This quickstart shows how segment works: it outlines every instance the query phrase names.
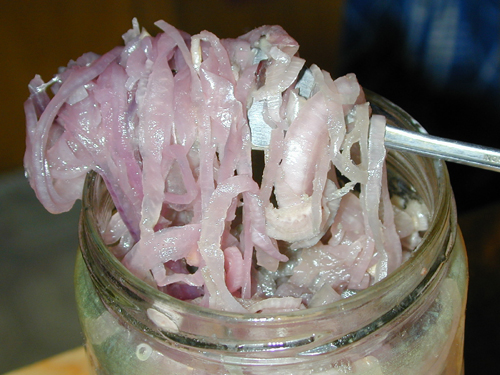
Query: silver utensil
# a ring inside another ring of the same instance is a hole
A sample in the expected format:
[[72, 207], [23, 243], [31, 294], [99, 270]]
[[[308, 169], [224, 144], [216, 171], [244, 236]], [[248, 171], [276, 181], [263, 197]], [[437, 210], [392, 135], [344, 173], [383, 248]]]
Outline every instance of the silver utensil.
[[496, 149], [464, 142], [433, 136], [427, 134], [396, 128], [391, 126], [387, 126], [385, 136], [385, 144], [387, 148], [400, 151], [404, 151], [418, 154], [424, 156], [443, 159], [447, 161], [458, 163], [494, 171], [500, 172], [500, 150]]
[[[397, 128], [387, 124], [385, 136], [385, 144], [387, 148], [400, 151], [415, 153], [423, 156], [442, 159], [448, 161], [485, 169], [500, 172], [500, 150], [492, 148], [459, 141], [434, 136], [424, 133]], [[252, 142], [253, 148], [263, 150], [267, 148], [270, 141], [271, 129], [264, 120], [263, 115], [264, 101], [255, 101], [248, 111], [248, 117], [251, 130]], [[304, 94], [303, 97], [308, 97], [314, 81], [309, 69], [305, 69], [301, 78], [296, 85]]]

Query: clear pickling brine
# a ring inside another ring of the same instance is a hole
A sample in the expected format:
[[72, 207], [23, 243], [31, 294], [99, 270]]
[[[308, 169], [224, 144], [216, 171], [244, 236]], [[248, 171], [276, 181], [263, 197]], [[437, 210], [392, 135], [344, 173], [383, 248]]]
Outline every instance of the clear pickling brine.
[[[273, 314], [244, 314], [214, 310], [176, 299], [141, 280], [128, 271], [105, 245], [102, 234], [114, 212], [115, 208], [103, 181], [97, 174], [90, 174], [85, 182], [80, 227], [80, 247], [75, 274], [77, 303], [89, 361], [95, 374], [246, 374], [279, 374], [436, 375], [463, 374], [464, 325], [468, 275], [465, 248], [457, 223], [454, 199], [444, 162], [409, 154], [390, 151], [387, 157], [388, 182], [392, 198], [404, 205], [411, 201], [426, 207], [429, 213], [429, 225], [417, 247], [399, 268], [372, 286], [330, 304], [296, 311]], [[374, 113], [385, 115], [389, 124], [417, 131], [423, 131], [419, 124], [401, 109], [375, 94], [369, 94], [368, 98]]]

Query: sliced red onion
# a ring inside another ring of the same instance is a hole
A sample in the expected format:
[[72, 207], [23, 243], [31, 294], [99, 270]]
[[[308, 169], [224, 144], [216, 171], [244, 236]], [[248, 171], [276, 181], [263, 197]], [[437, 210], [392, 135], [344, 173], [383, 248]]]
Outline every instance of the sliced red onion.
[[[100, 57], [90, 52], [71, 62], [46, 84], [38, 75], [30, 82], [30, 97], [25, 104], [27, 131], [25, 166], [30, 182], [41, 202], [51, 212], [67, 211], [80, 195], [86, 173], [92, 169], [101, 175], [118, 211], [103, 231], [104, 240], [112, 252], [138, 277], [177, 298], [224, 311], [278, 313], [331, 303], [346, 295], [345, 291], [365, 288], [387, 276], [403, 262], [402, 248], [413, 249], [420, 240], [420, 232], [427, 229], [428, 211], [414, 200], [398, 205], [394, 213], [387, 185], [384, 142], [385, 118], [373, 115], [354, 73], [335, 79], [315, 65], [304, 70], [304, 60], [297, 56], [298, 43], [279, 26], [263, 26], [235, 39], [221, 39], [206, 30], [192, 37], [161, 20], [155, 24], [163, 31], [152, 37], [134, 21], [132, 29], [123, 36], [125, 44]], [[249, 112], [262, 122], [269, 145], [264, 151], [264, 167], [260, 186], [254, 179], [254, 166]], [[52, 98], [46, 91], [50, 86], [54, 94]], [[297, 78], [307, 74], [307, 82]]]

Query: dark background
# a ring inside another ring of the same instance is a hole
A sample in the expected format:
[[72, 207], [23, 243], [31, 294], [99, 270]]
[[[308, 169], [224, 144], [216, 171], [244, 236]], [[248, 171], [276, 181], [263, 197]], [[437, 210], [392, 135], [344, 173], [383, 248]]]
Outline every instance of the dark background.
[[[500, 149], [500, 103], [498, 73], [500, 57], [496, 59], [497, 78], [487, 87], [480, 87], [474, 76], [482, 63], [481, 34], [489, 32], [484, 26], [489, 17], [495, 17], [496, 22], [487, 36], [495, 38], [497, 52], [500, 38], [499, 27], [499, 1], [459, 1], [465, 8], [462, 17], [468, 21], [465, 25], [476, 38], [473, 46], [463, 46], [460, 52], [464, 70], [456, 69], [446, 83], [439, 83], [432, 79], [429, 68], [422, 65], [423, 56], [408, 56], [406, 26], [397, 11], [389, 9], [376, 9], [379, 2], [353, 1], [371, 7], [358, 10], [364, 17], [362, 22], [358, 19], [346, 24], [341, 39], [341, 56], [338, 73], [355, 72], [362, 85], [386, 97], [404, 109], [423, 125], [431, 134]], [[500, 173], [493, 172], [456, 164], [448, 163], [448, 169], [457, 204], [458, 217], [468, 251], [470, 276], [465, 331], [465, 348], [464, 357], [466, 374], [490, 374], [498, 372], [497, 349], [500, 341], [500, 327], [496, 322], [500, 314], [500, 225]], [[487, 4], [490, 9], [496, 7], [496, 13], [484, 15]], [[408, 1], [388, 1], [394, 4], [410, 3]], [[444, 3], [437, 1], [426, 4]]]

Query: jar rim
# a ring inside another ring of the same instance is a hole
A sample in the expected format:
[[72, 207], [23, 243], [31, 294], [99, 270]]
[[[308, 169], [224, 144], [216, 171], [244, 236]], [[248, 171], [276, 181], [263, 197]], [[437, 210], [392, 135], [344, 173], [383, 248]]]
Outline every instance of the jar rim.
[[[441, 232], [440, 223], [446, 215], [452, 222], [456, 222], [456, 212], [453, 201], [453, 197], [445, 164], [442, 160], [428, 160], [426, 164], [431, 166], [438, 180], [439, 188], [443, 190], [437, 195], [428, 229], [410, 258], [385, 278], [367, 289], [360, 291], [351, 297], [340, 300], [327, 305], [295, 311], [281, 313], [276, 315], [257, 313], [239, 313], [215, 310], [178, 299], [160, 291], [133, 275], [109, 250], [101, 237], [91, 202], [96, 193], [96, 188], [101, 177], [95, 172], [89, 172], [85, 181], [82, 199], [82, 212], [80, 222], [80, 227], [84, 226], [87, 231], [93, 232], [93, 239], [97, 245], [98, 259], [109, 267], [115, 269], [127, 286], [147, 295], [174, 310], [190, 315], [212, 319], [242, 323], [249, 322], [298, 322], [311, 319], [317, 319], [328, 316], [333, 312], [350, 310], [381, 294], [389, 293], [395, 285], [399, 285], [409, 272], [420, 272], [415, 264], [430, 264], [422, 258], [436, 258], [429, 253], [435, 252], [433, 240]], [[404, 118], [405, 125], [415, 131], [426, 132], [424, 128], [412, 117], [402, 109], [390, 101], [377, 94], [365, 90], [369, 102], [373, 105], [395, 113]], [[83, 257], [88, 268], [89, 266], [85, 246], [81, 246]], [[452, 233], [447, 246], [449, 252], [454, 240], [455, 233]], [[429, 278], [429, 274], [423, 274], [418, 285], [426, 278]], [[423, 158], [418, 155], [414, 158]], [[82, 234], [79, 241], [82, 243]]]

